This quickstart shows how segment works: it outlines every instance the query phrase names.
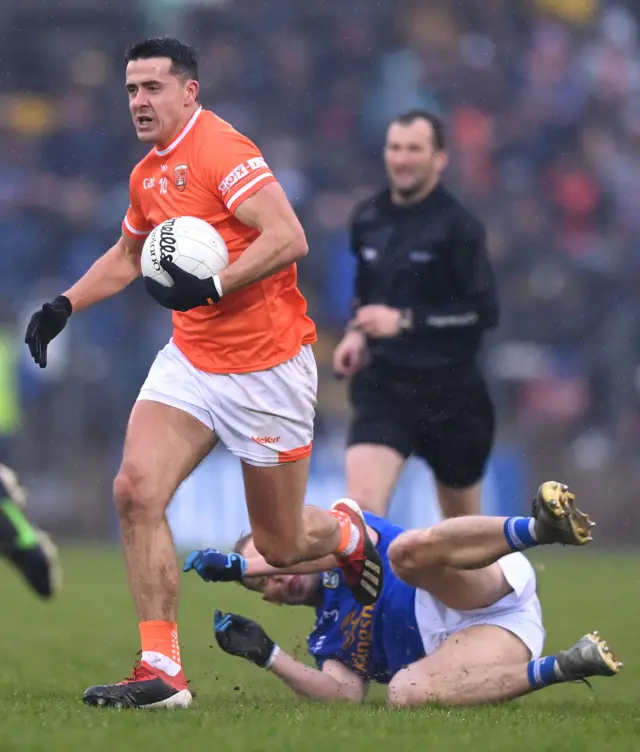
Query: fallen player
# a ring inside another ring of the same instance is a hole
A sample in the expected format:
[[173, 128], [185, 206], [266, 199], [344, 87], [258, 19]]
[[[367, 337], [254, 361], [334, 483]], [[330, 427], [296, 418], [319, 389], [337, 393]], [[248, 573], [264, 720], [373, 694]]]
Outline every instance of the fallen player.
[[303, 563], [284, 571], [271, 568], [257, 552], [250, 535], [240, 540], [231, 555], [211, 549], [189, 553], [183, 571], [195, 570], [205, 581], [238, 581], [272, 603], [310, 606], [316, 609], [316, 623], [307, 643], [318, 669], [299, 662], [279, 648], [258, 624], [237, 614], [216, 612], [214, 622], [216, 640], [224, 651], [268, 669], [301, 696], [321, 701], [344, 700], [361, 703], [371, 681], [388, 684], [388, 701], [393, 707], [417, 706], [434, 702], [458, 707], [504, 702], [554, 684], [617, 674], [622, 666], [596, 631], [585, 635], [572, 647], [551, 656], [541, 657], [545, 635], [533, 567], [519, 551], [546, 544], [586, 545], [591, 539], [592, 522], [574, 506], [574, 498], [565, 485], [548, 481], [539, 487], [531, 518], [470, 516], [448, 519], [428, 529], [404, 531], [381, 518], [365, 512], [369, 532], [384, 562], [385, 584], [379, 601], [370, 607], [358, 604], [348, 589], [334, 557]]

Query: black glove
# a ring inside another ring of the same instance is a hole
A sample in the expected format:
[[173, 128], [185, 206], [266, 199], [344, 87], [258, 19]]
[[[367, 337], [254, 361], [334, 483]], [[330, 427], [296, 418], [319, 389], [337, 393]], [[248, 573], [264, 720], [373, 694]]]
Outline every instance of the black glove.
[[179, 311], [187, 311], [197, 307], [215, 304], [220, 300], [221, 296], [212, 277], [201, 279], [183, 270], [166, 257], [162, 257], [159, 262], [161, 266], [172, 277], [174, 284], [170, 287], [166, 287], [153, 279], [144, 277], [144, 281], [147, 292], [152, 297], [162, 306], [169, 309]]
[[35, 362], [43, 369], [47, 366], [47, 346], [64, 328], [73, 310], [70, 300], [65, 296], [61, 294], [50, 303], [45, 303], [39, 311], [33, 314], [26, 330], [25, 341]]
[[193, 569], [206, 582], [240, 582], [247, 567], [247, 560], [238, 553], [225, 554], [213, 549], [192, 551], [187, 557], [182, 572], [187, 572]]
[[239, 615], [230, 613], [224, 614], [216, 609], [214, 616], [214, 628], [216, 640], [221, 649], [231, 655], [244, 658], [263, 668], [270, 668], [279, 650], [278, 646], [269, 638], [261, 626], [255, 622]]

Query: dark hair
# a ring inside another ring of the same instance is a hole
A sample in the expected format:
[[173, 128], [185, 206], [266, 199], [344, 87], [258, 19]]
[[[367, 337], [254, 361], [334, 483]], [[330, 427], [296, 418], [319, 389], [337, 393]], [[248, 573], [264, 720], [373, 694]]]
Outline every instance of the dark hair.
[[198, 82], [198, 60], [196, 50], [172, 37], [159, 37], [157, 38], [149, 38], [131, 45], [125, 53], [125, 62], [128, 63], [135, 60], [164, 57], [172, 61], [171, 73], [180, 76], [186, 76]]
[[424, 120], [431, 124], [433, 131], [435, 148], [440, 151], [446, 148], [445, 128], [444, 121], [437, 115], [427, 110], [415, 108], [404, 112], [393, 118], [390, 124], [397, 123], [404, 125], [409, 125], [419, 119]]

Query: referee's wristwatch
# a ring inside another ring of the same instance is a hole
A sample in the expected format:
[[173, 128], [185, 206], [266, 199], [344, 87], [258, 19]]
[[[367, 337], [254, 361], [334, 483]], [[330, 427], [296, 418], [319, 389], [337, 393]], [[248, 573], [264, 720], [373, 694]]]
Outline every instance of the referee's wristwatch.
[[400, 316], [398, 321], [399, 331], [400, 334], [411, 332], [413, 329], [413, 311], [410, 309], [402, 309], [400, 312]]

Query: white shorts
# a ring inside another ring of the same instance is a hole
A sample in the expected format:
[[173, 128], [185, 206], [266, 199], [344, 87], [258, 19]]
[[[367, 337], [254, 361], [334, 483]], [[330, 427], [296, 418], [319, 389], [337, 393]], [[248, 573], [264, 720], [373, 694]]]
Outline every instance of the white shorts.
[[210, 374], [195, 368], [172, 340], [158, 354], [140, 391], [138, 400], [151, 400], [175, 407], [192, 415], [212, 430], [232, 453], [250, 465], [272, 465], [301, 459], [311, 454], [317, 394], [317, 369], [311, 345], [304, 345], [295, 357], [268, 370], [238, 374]]
[[466, 628], [479, 625], [493, 625], [501, 627], [516, 635], [527, 647], [531, 653], [531, 660], [541, 657], [545, 635], [542, 620], [540, 604], [536, 594], [536, 580], [533, 568], [525, 556], [519, 553], [512, 553], [497, 561], [513, 591], [487, 608], [461, 611], [448, 608], [440, 601], [426, 591], [417, 589], [415, 605], [416, 617], [426, 656], [436, 651], [449, 636]]

